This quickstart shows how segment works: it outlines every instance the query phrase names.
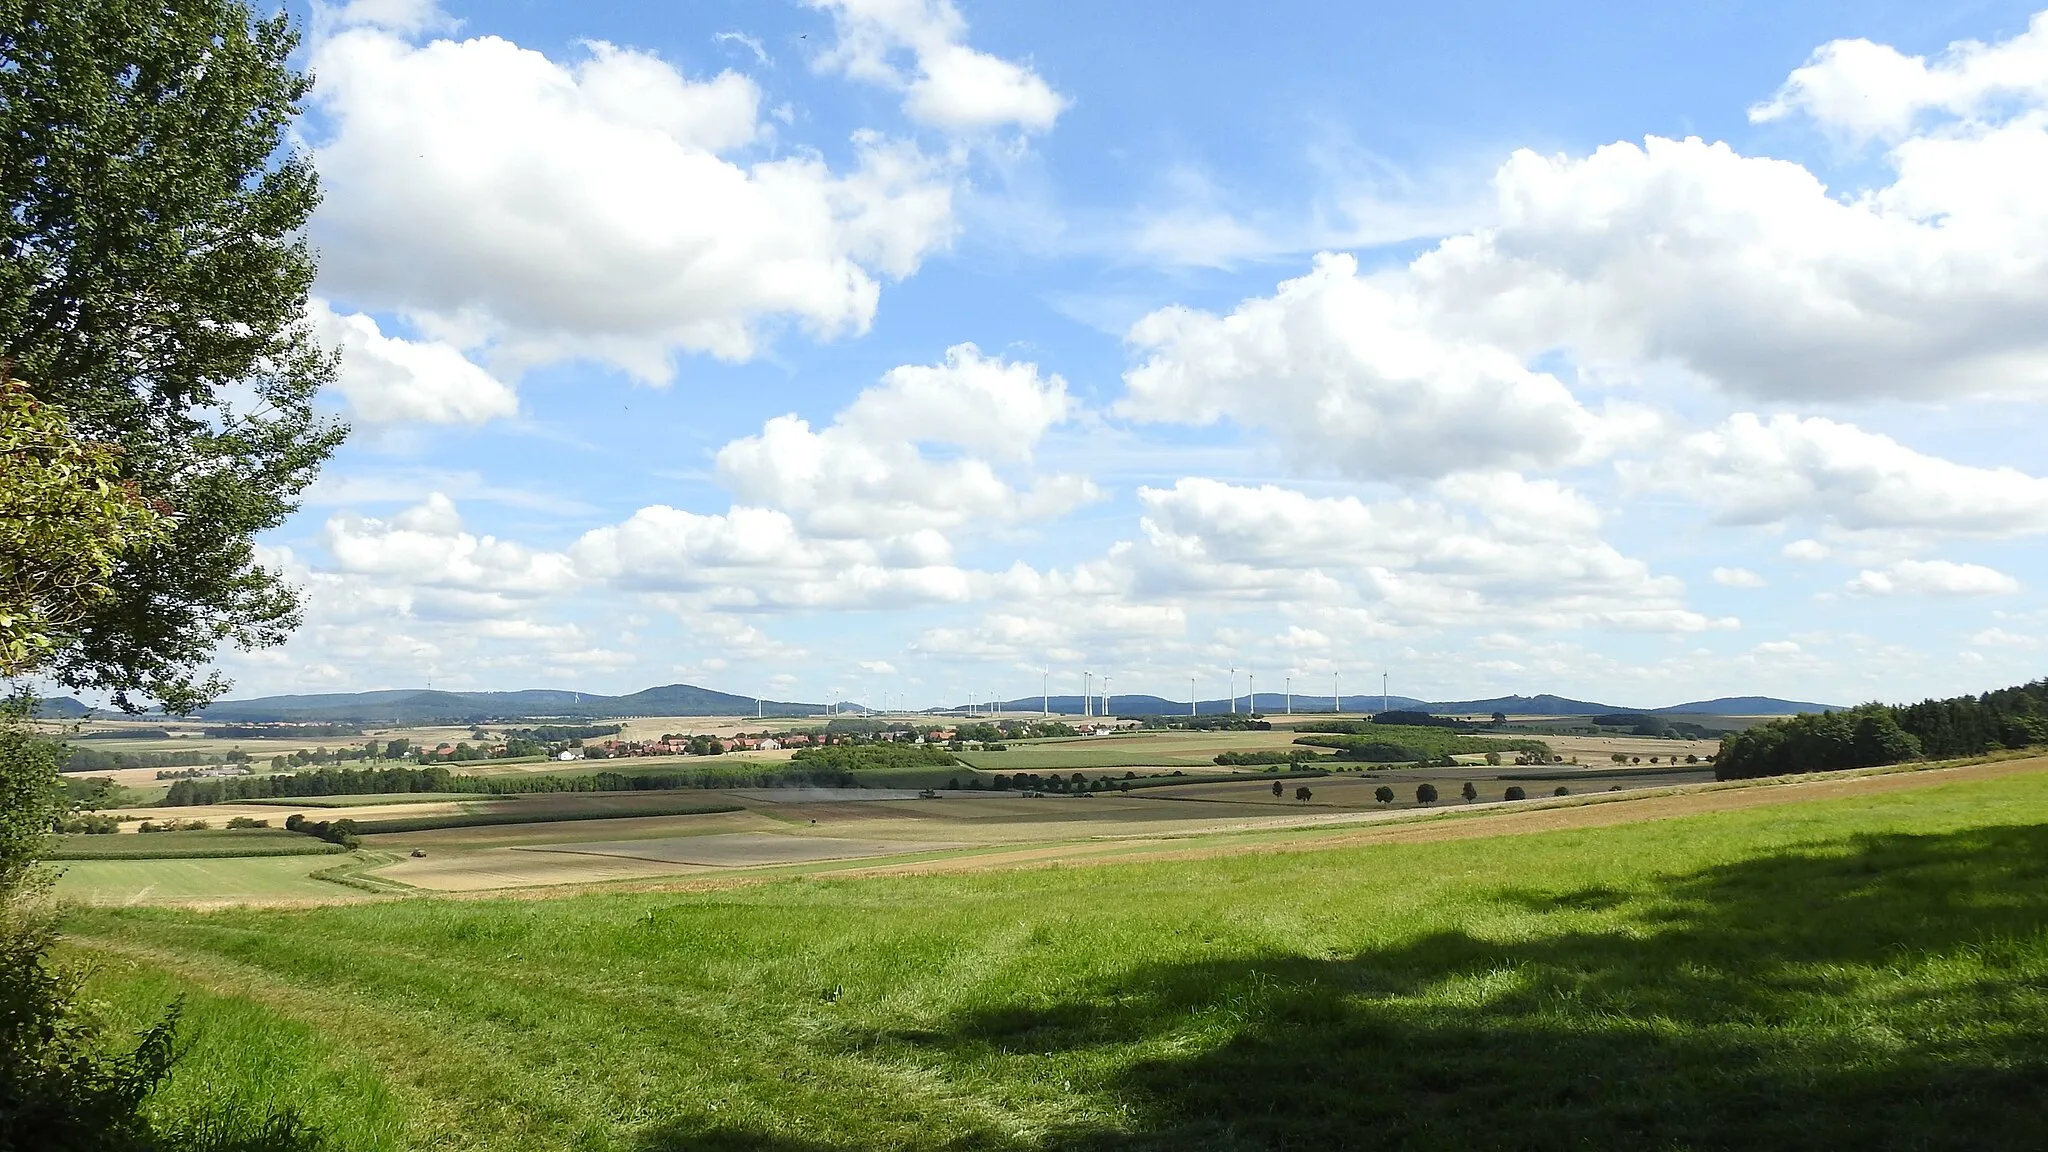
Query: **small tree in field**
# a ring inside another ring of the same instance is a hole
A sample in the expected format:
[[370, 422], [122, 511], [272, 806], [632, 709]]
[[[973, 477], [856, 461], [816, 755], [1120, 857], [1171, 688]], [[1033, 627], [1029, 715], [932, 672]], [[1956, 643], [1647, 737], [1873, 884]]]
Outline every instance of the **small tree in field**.
[[1395, 792], [1390, 786], [1382, 785], [1375, 790], [1375, 799], [1382, 804], [1390, 804], [1395, 798]]
[[1626, 763], [1628, 758], [1624, 753], [1617, 752], [1612, 754], [1610, 758], [1613, 763]]
[[1277, 779], [1272, 782], [1271, 789], [1272, 795], [1276, 797], [1282, 797], [1284, 793], [1284, 785]]
[[1518, 801], [1526, 798], [1526, 793], [1522, 786], [1509, 786], [1505, 791], [1504, 798], [1509, 801]]
[[1461, 792], [1462, 797], [1465, 801], [1470, 802], [1475, 801], [1478, 796], [1478, 791], [1473, 783], [1468, 781], [1464, 783]]
[[1485, 762], [1490, 766], [1497, 766], [1501, 764], [1501, 754], [1497, 751], [1490, 751], [1485, 754]]
[[1297, 801], [1309, 801], [1312, 797], [1311, 789], [1306, 786], [1298, 786], [1295, 791], [1295, 797]]
[[1434, 804], [1438, 798], [1438, 792], [1434, 785], [1427, 783], [1417, 785], [1416, 798], [1419, 804]]
[[1570, 795], [1570, 788], [1560, 785], [1554, 791], [1553, 795], [1561, 797]]

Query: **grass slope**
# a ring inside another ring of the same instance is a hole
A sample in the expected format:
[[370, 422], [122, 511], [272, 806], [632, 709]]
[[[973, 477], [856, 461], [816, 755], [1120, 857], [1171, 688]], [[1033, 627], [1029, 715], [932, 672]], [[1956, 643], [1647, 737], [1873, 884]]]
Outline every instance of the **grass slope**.
[[260, 1074], [328, 1126], [340, 1148], [824, 1149], [829, 1148], [2034, 1148], [2048, 1091], [2048, 773], [1581, 831], [1066, 869], [772, 883], [693, 894], [590, 895], [554, 900], [400, 901], [296, 911], [80, 910], [68, 922], [78, 944], [103, 959], [97, 991], [139, 1022], [174, 993], [187, 992], [195, 1046], [159, 1108], [187, 1111], [222, 1093], [261, 1099]]

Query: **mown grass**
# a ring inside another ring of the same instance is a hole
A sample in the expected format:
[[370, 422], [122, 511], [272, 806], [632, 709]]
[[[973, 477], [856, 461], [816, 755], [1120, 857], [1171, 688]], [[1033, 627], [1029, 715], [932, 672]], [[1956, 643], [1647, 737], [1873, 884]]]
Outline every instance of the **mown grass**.
[[182, 1081], [236, 1092], [255, 1069], [242, 1052], [278, 1030], [305, 1040], [267, 1065], [321, 1116], [377, 1114], [377, 1125], [332, 1127], [338, 1146], [638, 1149], [1011, 1148], [2032, 1148], [2048, 1105], [2048, 773], [1583, 831], [1074, 868], [879, 879], [804, 879], [696, 894], [593, 895], [547, 901], [405, 901], [300, 911], [86, 910], [69, 919], [80, 945], [137, 966], [103, 968], [98, 981], [138, 1022], [176, 989], [192, 989], [196, 1041]]
[[139, 901], [217, 901], [330, 900], [347, 892], [313, 875], [349, 858], [326, 855], [193, 859], [106, 859], [60, 863], [56, 891], [60, 898], [87, 903], [123, 904]]
[[127, 834], [68, 834], [52, 836], [43, 858], [60, 861], [116, 859], [195, 859], [311, 855], [341, 852], [344, 848], [279, 828], [225, 829]]

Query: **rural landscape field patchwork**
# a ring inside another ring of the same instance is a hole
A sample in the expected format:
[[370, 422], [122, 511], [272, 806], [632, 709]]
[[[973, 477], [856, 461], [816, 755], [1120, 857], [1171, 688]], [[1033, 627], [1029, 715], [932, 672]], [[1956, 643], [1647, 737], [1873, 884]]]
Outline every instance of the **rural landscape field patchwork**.
[[677, 4], [644, 0], [0, 0], [0, 1152], [1521, 1152], [2034, 1152], [2048, 1145], [2048, 194], [2048, 0], [1417, 4], [836, 0]]

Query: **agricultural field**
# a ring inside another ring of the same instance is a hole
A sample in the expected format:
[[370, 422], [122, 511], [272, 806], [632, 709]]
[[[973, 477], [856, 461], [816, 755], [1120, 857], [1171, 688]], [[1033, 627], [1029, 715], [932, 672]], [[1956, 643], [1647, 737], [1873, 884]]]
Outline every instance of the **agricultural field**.
[[336, 868], [338, 858], [328, 855], [298, 855], [255, 858], [191, 859], [108, 859], [61, 862], [54, 892], [58, 898], [89, 905], [173, 904], [187, 906], [210, 906], [291, 903], [342, 903], [373, 898], [367, 894], [315, 877], [313, 873]]
[[[315, 908], [194, 911], [109, 902], [68, 915], [69, 952], [94, 961], [93, 994], [137, 1027], [182, 995], [192, 1050], [155, 1107], [170, 1116], [231, 1101], [292, 1107], [329, 1132], [336, 1148], [834, 1149], [841, 1148], [1841, 1147], [2019, 1148], [2036, 1146], [2048, 1044], [2048, 759], [1606, 796], [1591, 801], [1480, 805], [1468, 816], [1297, 814], [1292, 824], [1092, 843], [1110, 856], [926, 856], [910, 863], [817, 862], [785, 877], [746, 868], [550, 899], [373, 898]], [[950, 828], [1029, 818], [1029, 807], [1141, 801], [1008, 798], [934, 832], [933, 814], [884, 801], [832, 805], [869, 812], [870, 841], [923, 827], [926, 845], [957, 840]], [[778, 819], [768, 807], [700, 817], [698, 855], [727, 851], [750, 823]], [[803, 841], [850, 833], [808, 824], [826, 804], [790, 803], [778, 815]], [[1156, 806], [1208, 810], [1233, 804], [1166, 800]], [[292, 902], [292, 877], [278, 874], [276, 901]]]

